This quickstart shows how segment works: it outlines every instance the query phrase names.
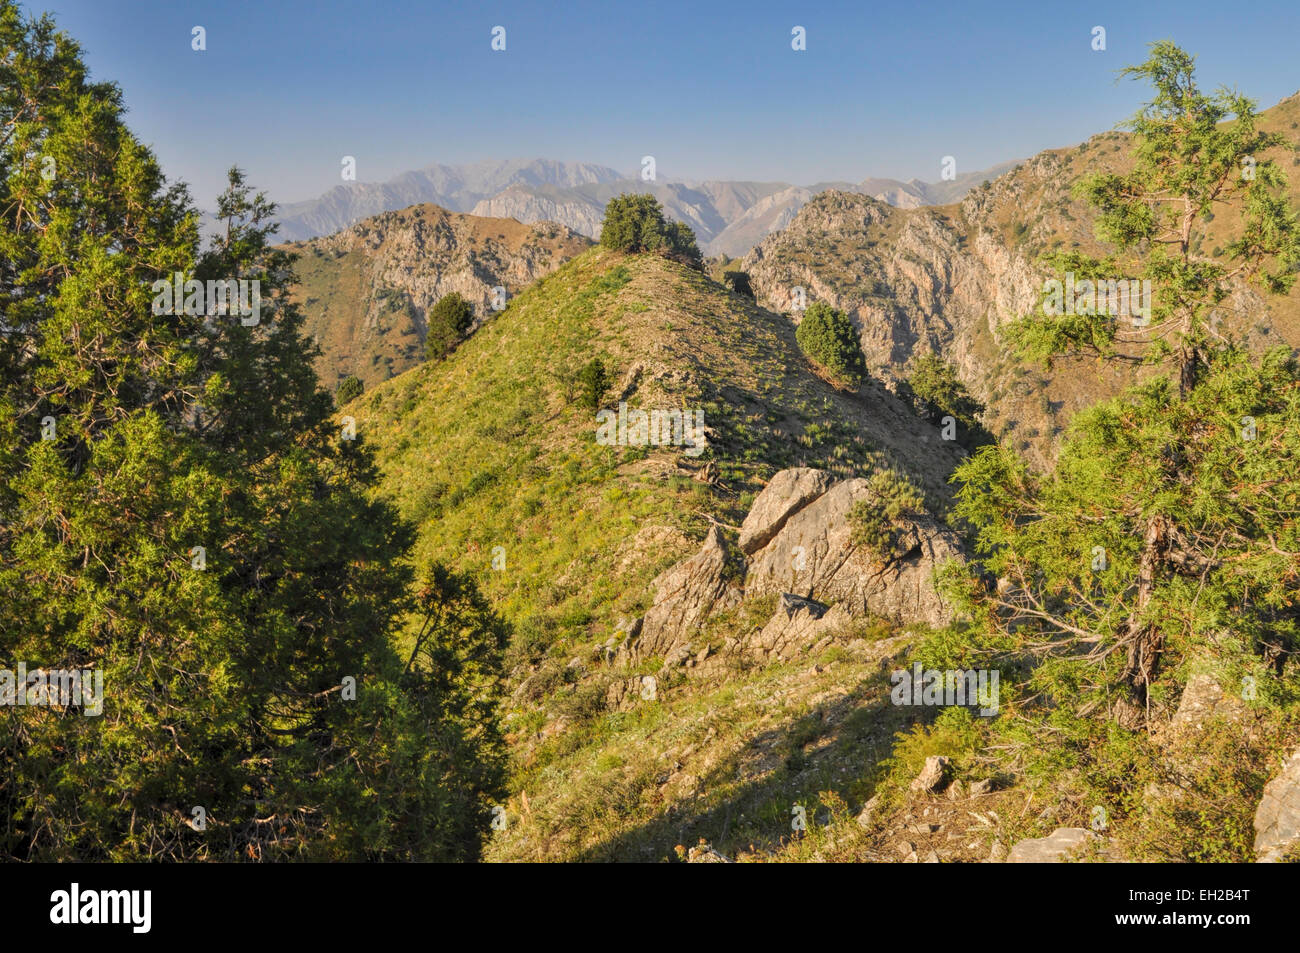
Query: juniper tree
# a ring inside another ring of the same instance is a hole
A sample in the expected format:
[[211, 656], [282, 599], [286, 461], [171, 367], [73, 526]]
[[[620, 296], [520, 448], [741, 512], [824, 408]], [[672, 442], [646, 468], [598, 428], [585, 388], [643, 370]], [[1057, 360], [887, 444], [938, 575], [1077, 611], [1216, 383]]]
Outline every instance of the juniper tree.
[[[330, 396], [317, 385], [300, 315], [289, 300], [292, 261], [270, 243], [272, 206], [234, 170], [219, 204], [222, 232], [207, 251], [198, 252], [197, 214], [184, 187], [167, 183], [155, 158], [124, 127], [119, 89], [87, 82], [77, 47], [46, 18], [26, 21], [10, 0], [0, 4], [0, 523], [0, 668], [102, 669], [106, 699], [99, 718], [54, 705], [0, 708], [0, 851], [27, 859], [136, 859], [445, 856], [440, 846], [412, 844], [402, 834], [415, 805], [474, 802], [475, 771], [403, 779], [397, 765], [445, 713], [439, 700], [407, 692], [393, 641], [410, 610], [406, 556], [413, 534], [389, 505], [372, 497], [377, 474], [364, 440], [342, 441]], [[155, 308], [150, 286], [179, 272], [185, 281], [257, 280], [261, 289], [261, 320], [246, 324], [233, 314]], [[458, 857], [474, 853], [461, 836]]]
[[[1150, 279], [1155, 294], [1149, 327], [1127, 327], [1113, 314], [1035, 314], [1016, 327], [1012, 338], [1029, 354], [1045, 358], [1086, 349], [1106, 359], [1162, 363], [1167, 373], [1075, 417], [1053, 473], [1035, 475], [1010, 448], [987, 447], [956, 471], [961, 487], [955, 514], [973, 526], [977, 548], [976, 571], [951, 589], [995, 644], [1046, 654], [1035, 684], [1051, 698], [1074, 696], [1073, 711], [1110, 710], [1125, 726], [1145, 723], [1166, 656], [1181, 664], [1205, 655], [1236, 677], [1255, 677], [1274, 701], [1290, 689], [1276, 678], [1297, 644], [1300, 576], [1300, 371], [1284, 349], [1253, 361], [1210, 316], [1238, 286], [1251, 279], [1267, 293], [1289, 290], [1299, 252], [1294, 211], [1283, 196], [1284, 175], [1264, 151], [1280, 145], [1279, 137], [1258, 131], [1253, 102], [1233, 92], [1203, 95], [1195, 85], [1192, 58], [1170, 43], [1156, 43], [1147, 62], [1124, 73], [1151, 81], [1157, 95], [1132, 121], [1134, 170], [1090, 177], [1080, 189], [1099, 210], [1098, 235], [1115, 249], [1105, 258], [1070, 252], [1052, 263], [1090, 281], [1117, 275]], [[1197, 254], [1194, 234], [1212, 207], [1218, 223], [1236, 226], [1226, 264]], [[981, 571], [998, 578], [997, 587], [981, 582]]]
[[815, 302], [806, 309], [796, 330], [796, 339], [803, 353], [837, 380], [852, 386], [860, 385], [867, 375], [866, 362], [853, 324], [843, 312], [832, 308], [824, 302]]

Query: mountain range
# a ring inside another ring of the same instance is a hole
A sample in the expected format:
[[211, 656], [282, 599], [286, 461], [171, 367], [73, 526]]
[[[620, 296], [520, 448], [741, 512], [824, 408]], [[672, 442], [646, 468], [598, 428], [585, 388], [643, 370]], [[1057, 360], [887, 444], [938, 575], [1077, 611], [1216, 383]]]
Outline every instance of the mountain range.
[[370, 216], [419, 204], [433, 204], [452, 211], [525, 222], [556, 221], [589, 238], [598, 238], [604, 207], [610, 198], [624, 192], [651, 192], [663, 204], [669, 216], [690, 225], [704, 254], [739, 257], [772, 232], [785, 226], [810, 198], [829, 189], [865, 194], [902, 208], [951, 203], [963, 197], [969, 190], [1013, 167], [1013, 161], [934, 183], [870, 177], [856, 183], [832, 181], [803, 186], [788, 183], [713, 180], [698, 182], [648, 181], [603, 165], [542, 159], [512, 159], [453, 165], [436, 164], [404, 173], [382, 183], [346, 182], [315, 199], [282, 205], [278, 212], [279, 238], [288, 241], [302, 241], [334, 233]]

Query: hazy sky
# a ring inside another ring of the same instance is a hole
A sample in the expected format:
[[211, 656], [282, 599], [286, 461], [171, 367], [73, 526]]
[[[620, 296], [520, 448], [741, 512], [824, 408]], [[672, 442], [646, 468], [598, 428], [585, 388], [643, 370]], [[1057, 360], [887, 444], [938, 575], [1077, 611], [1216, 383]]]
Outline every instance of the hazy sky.
[[[316, 196], [339, 182], [341, 156], [356, 156], [358, 180], [381, 181], [407, 169], [488, 158], [540, 157], [596, 162], [632, 172], [645, 154], [655, 155], [659, 179], [856, 180], [869, 176], [938, 180], [942, 156], [953, 155], [960, 173], [1072, 143], [1114, 126], [1144, 101], [1144, 86], [1114, 79], [1117, 69], [1142, 60], [1151, 41], [1171, 38], [1197, 56], [1201, 86], [1235, 85], [1266, 107], [1300, 88], [1300, 2], [1293, 0], [1138, 2], [805, 2], [500, 2], [468, 3], [302, 0], [24, 0], [29, 11], [49, 11], [82, 45], [93, 76], [122, 86], [133, 131], [156, 150], [170, 176], [188, 180], [200, 205], [210, 207], [228, 166], [237, 162], [280, 203]], [[191, 50], [191, 29], [205, 27], [207, 51]], [[1091, 49], [1092, 27], [1106, 28], [1106, 51]], [[806, 28], [806, 51], [791, 50], [791, 30]], [[492, 28], [506, 29], [506, 51], [491, 50]]]

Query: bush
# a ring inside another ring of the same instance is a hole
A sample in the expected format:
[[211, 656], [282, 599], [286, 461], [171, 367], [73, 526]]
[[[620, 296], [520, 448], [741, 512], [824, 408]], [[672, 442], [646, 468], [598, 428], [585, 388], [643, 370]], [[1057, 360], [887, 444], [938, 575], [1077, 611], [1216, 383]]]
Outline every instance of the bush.
[[[994, 442], [993, 436], [979, 420], [985, 409], [981, 403], [971, 396], [956, 374], [956, 369], [933, 353], [925, 353], [914, 359], [909, 377], [899, 389], [899, 395], [909, 402], [917, 414], [934, 424], [941, 425], [946, 417], [951, 417], [958, 424], [957, 443], [971, 451], [984, 444]], [[1050, 413], [1049, 397], [1045, 392], [1042, 396], [1044, 413]]]
[[905, 517], [924, 512], [924, 499], [918, 488], [904, 476], [892, 470], [878, 470], [867, 480], [874, 499], [857, 501], [850, 511], [849, 518], [852, 542], [865, 548], [884, 564], [905, 555], [900, 542], [900, 530]]
[[341, 407], [355, 399], [363, 393], [364, 385], [355, 375], [349, 375], [339, 385], [336, 392], [336, 406]]
[[743, 271], [735, 270], [723, 272], [723, 280], [729, 289], [735, 293], [754, 299], [756, 297], [751, 285], [748, 273]]
[[796, 339], [804, 354], [840, 382], [852, 385], [860, 384], [866, 376], [867, 370], [855, 328], [845, 314], [822, 302], [816, 302], [808, 307], [796, 331]]
[[580, 389], [580, 398], [582, 405], [593, 411], [598, 409], [609, 386], [609, 377], [602, 361], [598, 358], [594, 358], [584, 367], [579, 372], [577, 381]]
[[429, 310], [427, 320], [426, 353], [428, 359], [439, 360], [446, 357], [463, 338], [473, 322], [473, 309], [470, 303], [454, 292], [441, 299]]
[[661, 204], [650, 194], [623, 194], [611, 200], [606, 208], [601, 235], [601, 246], [631, 254], [654, 252], [703, 270], [702, 257], [691, 229], [682, 222], [667, 222]]

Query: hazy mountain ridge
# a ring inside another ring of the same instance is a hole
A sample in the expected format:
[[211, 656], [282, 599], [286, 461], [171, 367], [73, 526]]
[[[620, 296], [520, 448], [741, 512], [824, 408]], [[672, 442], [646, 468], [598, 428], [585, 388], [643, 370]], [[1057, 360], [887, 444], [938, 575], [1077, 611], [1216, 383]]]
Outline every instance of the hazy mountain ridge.
[[742, 255], [770, 232], [787, 224], [810, 197], [830, 188], [859, 192], [908, 208], [956, 200], [977, 184], [1004, 171], [1010, 163], [935, 183], [869, 177], [859, 183], [825, 182], [805, 187], [782, 182], [711, 180], [701, 182], [645, 181], [605, 166], [578, 162], [514, 159], [451, 166], [437, 164], [405, 173], [381, 183], [351, 182], [335, 186], [319, 198], [282, 205], [277, 216], [282, 241], [301, 241], [333, 233], [379, 213], [431, 202], [449, 210], [491, 217], [512, 217], [524, 222], [555, 220], [592, 239], [598, 238], [604, 206], [610, 198], [623, 192], [651, 192], [660, 200], [671, 217], [691, 225], [705, 254]]

